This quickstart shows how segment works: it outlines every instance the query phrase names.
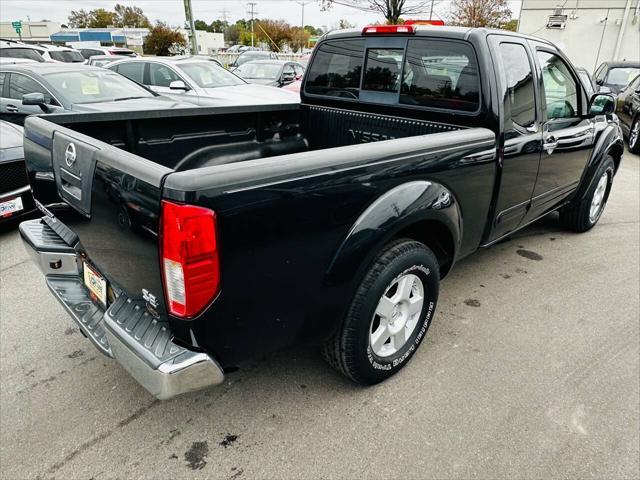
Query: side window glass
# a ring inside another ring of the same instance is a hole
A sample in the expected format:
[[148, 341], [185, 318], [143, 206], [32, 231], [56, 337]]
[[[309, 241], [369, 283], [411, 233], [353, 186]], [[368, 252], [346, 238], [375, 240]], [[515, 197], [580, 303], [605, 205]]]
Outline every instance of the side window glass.
[[578, 110], [578, 89], [568, 67], [561, 58], [554, 54], [542, 51], [538, 51], [538, 56], [541, 66], [544, 91], [547, 115], [548, 119], [559, 118], [567, 118], [576, 117]]
[[5, 78], [7, 74], [3, 72], [0, 72], [0, 96], [4, 96], [4, 90]]
[[45, 97], [46, 103], [52, 103], [52, 98], [47, 91], [42, 85], [28, 77], [17, 73], [12, 73], [9, 84], [9, 98], [17, 100], [21, 100], [23, 95], [31, 93], [42, 93]]
[[400, 93], [400, 103], [404, 104], [467, 111], [476, 111], [479, 107], [480, 85], [474, 53], [469, 45], [458, 42], [424, 39], [410, 39], [408, 44]]
[[501, 60], [501, 74], [505, 89], [504, 94], [505, 109], [507, 117], [511, 121], [511, 125], [506, 125], [506, 137], [525, 133], [525, 129], [535, 123], [536, 110], [533, 73], [527, 52], [523, 45], [514, 43], [501, 43], [499, 49]]
[[117, 72], [122, 75], [143, 85], [143, 75], [145, 62], [131, 62], [129, 63], [122, 64], [117, 67]]
[[151, 86], [165, 87], [169, 87], [171, 82], [181, 80], [179, 76], [171, 69], [164, 65], [154, 63], [150, 63], [149, 69], [150, 83]]

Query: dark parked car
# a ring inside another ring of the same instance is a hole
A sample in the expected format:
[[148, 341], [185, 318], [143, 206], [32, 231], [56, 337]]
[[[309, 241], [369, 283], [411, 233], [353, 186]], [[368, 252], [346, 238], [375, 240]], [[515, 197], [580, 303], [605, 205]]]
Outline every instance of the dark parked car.
[[[422, 344], [436, 311], [441, 280], [461, 258], [493, 244], [547, 214], [559, 210], [561, 226], [580, 233], [593, 228], [603, 212], [624, 152], [611, 94], [588, 96], [566, 56], [548, 41], [507, 31], [403, 25], [325, 34], [316, 47], [301, 89], [302, 103], [179, 110], [29, 117], [25, 129], [25, 155], [34, 196], [44, 204], [48, 183], [34, 173], [48, 171], [56, 181], [58, 196], [72, 207], [75, 214], [62, 222], [45, 210], [43, 219], [21, 223], [20, 232], [36, 259], [51, 252], [50, 241], [58, 245], [57, 256], [38, 261], [50, 289], [95, 346], [118, 361], [155, 396], [163, 398], [222, 382], [225, 374], [249, 358], [301, 342], [320, 344], [329, 363], [348, 378], [366, 385], [383, 381], [404, 367]], [[123, 204], [134, 214], [122, 219], [119, 207]]]
[[260, 60], [244, 63], [232, 72], [250, 83], [278, 87], [282, 87], [291, 83], [297, 80], [301, 80], [304, 73], [304, 68], [299, 64], [295, 62], [276, 60]]
[[20, 125], [27, 115], [60, 112], [66, 110], [87, 112], [98, 111], [114, 111], [164, 108], [168, 109], [180, 106], [194, 106], [190, 104], [179, 103], [172, 99], [162, 97], [122, 76], [103, 68], [77, 64], [53, 63], [39, 63], [35, 63], [8, 65], [0, 63], [0, 118]]
[[607, 87], [613, 92], [617, 94], [620, 90], [628, 85], [630, 81], [640, 74], [640, 62], [622, 61], [609, 61], [601, 64], [596, 70], [593, 77], [597, 85]]
[[278, 59], [277, 55], [273, 52], [264, 51], [248, 50], [240, 54], [230, 66], [232, 69], [238, 67], [243, 64], [247, 62], [258, 60], [268, 60], [266, 59], [276, 60]]
[[617, 104], [616, 113], [620, 121], [621, 128], [628, 141], [629, 151], [638, 154], [640, 153], [640, 75], [638, 75], [627, 87], [621, 90], [617, 98]]
[[23, 152], [23, 131], [22, 127], [0, 120], [0, 225], [7, 221], [34, 210], [35, 206], [28, 181]]

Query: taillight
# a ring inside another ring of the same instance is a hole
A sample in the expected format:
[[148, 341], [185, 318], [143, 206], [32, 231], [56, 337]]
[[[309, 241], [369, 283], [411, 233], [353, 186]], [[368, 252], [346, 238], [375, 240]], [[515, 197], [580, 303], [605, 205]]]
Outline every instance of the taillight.
[[196, 206], [179, 204], [162, 200], [161, 233], [160, 241], [163, 276], [168, 309], [172, 315], [186, 319], [195, 317], [214, 300], [220, 289], [220, 270], [217, 246], [216, 217], [212, 210]]
[[367, 26], [363, 28], [362, 33], [363, 35], [378, 34], [415, 34], [415, 27], [412, 25], [373, 25], [371, 26]]

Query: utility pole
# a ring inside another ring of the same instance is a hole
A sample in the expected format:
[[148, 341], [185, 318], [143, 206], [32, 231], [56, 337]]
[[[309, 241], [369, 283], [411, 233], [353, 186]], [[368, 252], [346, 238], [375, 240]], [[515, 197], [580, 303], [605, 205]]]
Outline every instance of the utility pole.
[[198, 55], [198, 50], [197, 41], [192, 8], [191, 0], [183, 0], [184, 4], [186, 20], [187, 23], [191, 32], [191, 39], [190, 39], [192, 55]]
[[222, 16], [222, 18], [225, 23], [227, 22], [227, 16], [228, 10], [225, 8], [224, 8], [219, 12]]
[[300, 5], [302, 10], [301, 21], [301, 28], [304, 28], [304, 13], [305, 5], [312, 2], [296, 1], [296, 3]]
[[251, 19], [251, 45], [253, 48], [254, 44], [254, 16], [258, 13], [254, 10], [257, 3], [255, 2], [250, 2], [246, 4], [249, 9], [248, 14], [250, 15]]

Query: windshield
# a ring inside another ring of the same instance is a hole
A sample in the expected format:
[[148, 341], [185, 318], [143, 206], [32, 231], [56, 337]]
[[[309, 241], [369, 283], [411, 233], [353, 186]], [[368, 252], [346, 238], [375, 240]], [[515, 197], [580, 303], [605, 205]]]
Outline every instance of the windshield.
[[282, 65], [265, 63], [245, 63], [236, 69], [237, 74], [244, 78], [253, 79], [267, 79], [274, 80], [279, 77], [281, 66]]
[[76, 62], [84, 62], [85, 59], [80, 52], [76, 51], [50, 51], [49, 54], [52, 59], [57, 61], [69, 63]]
[[640, 68], [628, 67], [617, 67], [610, 70], [606, 81], [607, 84], [612, 85], [625, 86], [639, 74], [640, 74]]
[[45, 62], [44, 58], [36, 51], [32, 49], [28, 48], [0, 48], [0, 57], [20, 58], [33, 60], [39, 62]]
[[230, 86], [241, 85], [245, 82], [233, 74], [218, 66], [213, 62], [204, 62], [202, 63], [185, 63], [180, 65], [181, 70], [195, 82], [200, 88], [210, 88]]
[[72, 71], [43, 74], [47, 81], [69, 102], [73, 104], [82, 104], [115, 101], [133, 98], [154, 97], [152, 93], [139, 85], [123, 76], [109, 70], [99, 71], [92, 70], [88, 71], [79, 71]]

